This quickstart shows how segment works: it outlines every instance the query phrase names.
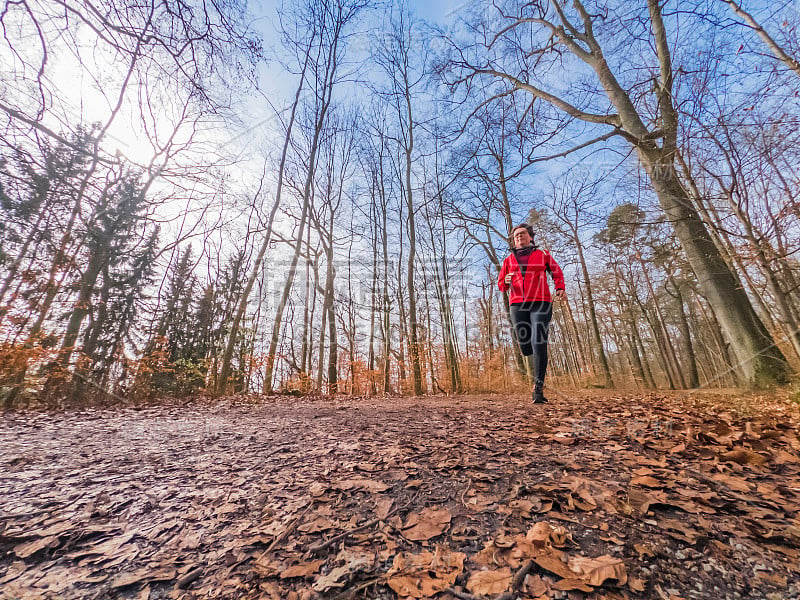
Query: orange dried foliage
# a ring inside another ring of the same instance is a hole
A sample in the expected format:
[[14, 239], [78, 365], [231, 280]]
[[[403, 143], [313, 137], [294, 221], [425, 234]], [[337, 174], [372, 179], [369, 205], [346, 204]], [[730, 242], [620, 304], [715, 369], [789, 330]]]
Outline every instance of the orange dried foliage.
[[50, 358], [51, 352], [50, 350], [39, 345], [28, 345], [9, 343], [0, 344], [0, 386], [7, 385], [18, 385], [23, 382], [21, 380], [31, 366], [42, 363]]

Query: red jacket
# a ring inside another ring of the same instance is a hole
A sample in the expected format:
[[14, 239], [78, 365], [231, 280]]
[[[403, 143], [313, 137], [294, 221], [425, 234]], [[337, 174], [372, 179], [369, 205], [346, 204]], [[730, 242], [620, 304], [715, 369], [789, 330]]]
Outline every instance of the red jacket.
[[[561, 290], [565, 288], [563, 272], [549, 253], [543, 250], [535, 249], [526, 257], [520, 257], [519, 261], [514, 252], [504, 260], [499, 274], [498, 283], [499, 289], [504, 292], [510, 289], [509, 304], [517, 304], [530, 301], [552, 301], [546, 273], [550, 271], [556, 290]], [[508, 272], [513, 272], [511, 286], [506, 285], [504, 279]], [[524, 268], [519, 267], [521, 261]], [[524, 280], [522, 275], [524, 270]]]

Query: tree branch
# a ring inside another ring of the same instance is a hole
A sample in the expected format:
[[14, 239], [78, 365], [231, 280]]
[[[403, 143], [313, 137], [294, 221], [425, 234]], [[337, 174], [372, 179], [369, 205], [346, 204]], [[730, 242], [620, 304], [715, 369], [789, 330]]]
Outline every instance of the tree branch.
[[556, 96], [527, 83], [512, 75], [495, 69], [487, 68], [482, 69], [473, 69], [474, 74], [482, 74], [491, 75], [503, 79], [512, 83], [516, 88], [524, 90], [562, 110], [571, 116], [587, 122], [609, 125], [615, 127], [621, 127], [621, 122], [618, 114], [603, 115], [584, 112], [571, 104]]
[[783, 49], [766, 31], [755, 19], [751, 14], [747, 12], [738, 4], [733, 0], [721, 0], [729, 5], [734, 13], [745, 21], [746, 24], [752, 28], [755, 32], [769, 48], [775, 56], [799, 76], [800, 76], [800, 63], [786, 53]]

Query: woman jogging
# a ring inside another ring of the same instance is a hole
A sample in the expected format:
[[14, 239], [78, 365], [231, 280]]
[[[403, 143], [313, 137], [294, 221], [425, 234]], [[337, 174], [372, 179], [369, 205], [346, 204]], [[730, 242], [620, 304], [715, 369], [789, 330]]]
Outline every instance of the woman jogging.
[[526, 224], [519, 224], [512, 231], [512, 254], [505, 259], [500, 270], [498, 282], [499, 289], [504, 292], [510, 291], [510, 314], [521, 352], [525, 357], [534, 382], [533, 397], [534, 404], [542, 404], [548, 402], [543, 393], [548, 358], [547, 349], [549, 324], [552, 316], [552, 300], [546, 273], [550, 271], [556, 290], [556, 296], [560, 301], [566, 298], [563, 272], [549, 253], [539, 249], [533, 242], [533, 228]]

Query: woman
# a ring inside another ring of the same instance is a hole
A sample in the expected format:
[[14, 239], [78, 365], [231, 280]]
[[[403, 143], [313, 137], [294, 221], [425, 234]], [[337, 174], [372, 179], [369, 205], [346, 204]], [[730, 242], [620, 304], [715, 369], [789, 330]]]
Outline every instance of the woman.
[[497, 284], [502, 292], [510, 291], [510, 309], [512, 321], [521, 352], [525, 357], [534, 382], [533, 397], [534, 404], [542, 404], [548, 402], [543, 393], [544, 383], [548, 359], [547, 351], [548, 329], [552, 314], [552, 300], [546, 273], [550, 271], [556, 290], [556, 296], [560, 301], [566, 298], [563, 272], [549, 253], [539, 249], [533, 242], [533, 228], [526, 224], [519, 224], [512, 231], [512, 253], [503, 261]]

